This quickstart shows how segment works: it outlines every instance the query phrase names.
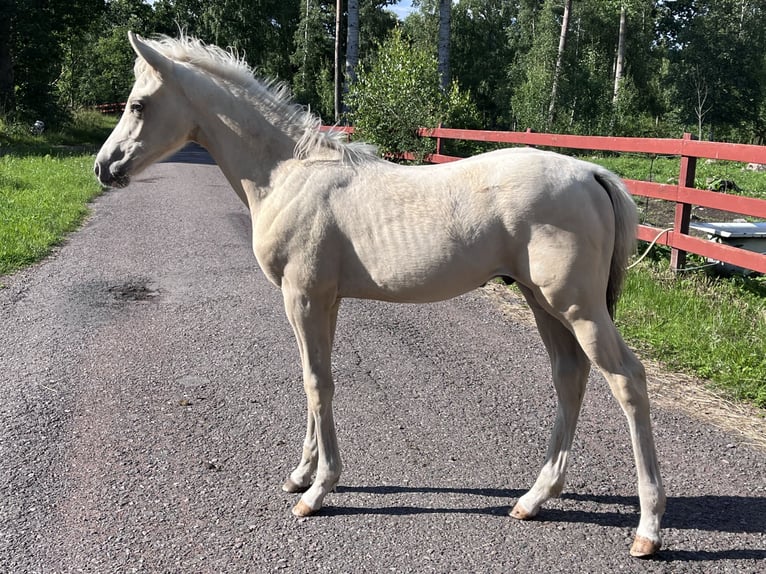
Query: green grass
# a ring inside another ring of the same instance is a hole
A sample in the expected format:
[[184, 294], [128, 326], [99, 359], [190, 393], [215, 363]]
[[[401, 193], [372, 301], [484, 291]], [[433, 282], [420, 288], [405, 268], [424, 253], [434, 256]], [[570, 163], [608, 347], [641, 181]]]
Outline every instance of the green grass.
[[699, 274], [679, 277], [668, 270], [666, 261], [645, 263], [629, 272], [617, 314], [617, 324], [625, 339], [644, 355], [658, 361], [671, 370], [692, 374], [705, 379], [731, 397], [766, 409], [766, 278], [717, 278]]
[[48, 130], [41, 136], [32, 135], [28, 125], [7, 123], [0, 116], [0, 155], [15, 155], [19, 156], [42, 155], [64, 155], [81, 154], [85, 152], [95, 153], [116, 124], [117, 118], [88, 110], [76, 112], [63, 126], [55, 130]]
[[69, 123], [60, 130], [39, 136], [31, 136], [27, 126], [11, 125], [0, 120], [0, 275], [8, 274], [45, 257], [53, 247], [61, 242], [65, 234], [77, 228], [88, 212], [87, 203], [102, 190], [92, 174], [94, 151], [107, 136], [115, 120], [92, 112], [76, 114]]
[[[653, 159], [645, 155], [624, 154], [616, 157], [592, 157], [582, 158], [608, 168], [624, 178], [670, 184], [678, 184], [680, 158], [658, 157]], [[695, 182], [695, 186], [700, 189], [709, 189], [722, 180], [733, 181], [740, 190], [726, 192], [757, 198], [766, 199], [766, 173], [744, 170], [745, 164], [740, 162], [724, 161], [707, 162], [701, 159], [697, 163]]]
[[0, 158], [0, 275], [7, 274], [46, 256], [55, 245], [61, 242], [64, 234], [75, 230], [88, 212], [86, 204], [101, 191], [92, 173], [93, 155], [78, 155], [66, 157], [39, 156], [21, 157], [7, 155]]

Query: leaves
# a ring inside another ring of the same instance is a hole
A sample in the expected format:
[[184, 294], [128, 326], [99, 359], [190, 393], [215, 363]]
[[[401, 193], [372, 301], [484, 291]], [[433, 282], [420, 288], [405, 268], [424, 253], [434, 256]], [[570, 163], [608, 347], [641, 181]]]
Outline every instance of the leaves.
[[351, 86], [348, 96], [351, 122], [355, 125], [362, 138], [378, 145], [381, 151], [395, 153], [410, 151], [421, 157], [436, 150], [433, 140], [417, 137], [417, 128], [422, 127], [433, 127], [444, 121], [457, 122], [452, 127], [472, 127], [468, 123], [477, 123], [478, 113], [468, 94], [461, 91], [455, 83], [447, 93], [441, 91], [436, 56], [416, 45], [405, 37], [401, 29], [396, 29], [381, 47], [374, 63], [360, 71], [357, 82]]

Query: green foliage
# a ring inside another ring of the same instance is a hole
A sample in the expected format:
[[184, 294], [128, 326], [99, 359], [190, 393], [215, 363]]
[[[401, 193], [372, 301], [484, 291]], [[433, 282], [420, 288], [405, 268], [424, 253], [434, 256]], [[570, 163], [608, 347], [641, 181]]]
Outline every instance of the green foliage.
[[377, 59], [371, 66], [362, 68], [358, 73], [357, 82], [350, 87], [347, 99], [350, 121], [356, 128], [360, 137], [365, 140], [377, 144], [383, 153], [395, 153], [409, 151], [421, 156], [434, 151], [433, 141], [417, 137], [417, 128], [423, 126], [432, 126], [438, 123], [441, 97], [435, 56], [413, 46], [397, 28], [379, 50]]
[[334, 2], [324, 1], [325, 2], [301, 3], [301, 21], [295, 32], [295, 49], [291, 57], [291, 61], [297, 72], [292, 79], [292, 89], [297, 100], [307, 106], [315, 113], [324, 119], [326, 123], [331, 123], [334, 116], [334, 92], [333, 77], [334, 55]]
[[451, 69], [453, 77], [459, 80], [461, 86], [470, 92], [481, 115], [480, 126], [485, 129], [491, 129], [508, 124], [511, 90], [507, 78], [506, 63], [512, 61], [514, 51], [507, 40], [506, 29], [514, 14], [513, 8], [509, 3], [502, 0], [463, 0], [452, 7], [452, 19]]
[[702, 138], [723, 128], [727, 131], [743, 124], [756, 122], [764, 96], [764, 48], [766, 40], [766, 5], [762, 2], [744, 2], [740, 0], [680, 0], [672, 5], [663, 5], [659, 25], [669, 54], [670, 72], [674, 78], [671, 90], [672, 102], [679, 109], [683, 122]]
[[434, 140], [417, 137], [418, 127], [432, 127], [444, 122], [450, 122], [450, 127], [474, 127], [478, 122], [478, 113], [468, 94], [461, 91], [455, 83], [447, 94], [440, 90], [436, 56], [407, 40], [401, 29], [396, 29], [381, 47], [373, 64], [360, 70], [356, 83], [351, 86], [348, 94], [349, 118], [358, 131], [359, 137], [378, 145], [383, 153], [414, 152], [419, 158], [436, 150]]
[[[619, 0], [579, 0], [573, 2], [554, 107], [549, 110], [564, 4], [562, 0], [461, 0], [453, 2], [450, 69], [461, 89], [470, 93], [484, 128], [637, 136], [677, 137], [685, 130], [723, 141], [766, 142], [766, 3], [762, 0]], [[333, 117], [335, 1], [287, 2], [278, 0], [75, 0], [0, 1], [0, 114], [26, 121], [41, 119], [51, 126], [65, 121], [70, 109], [123, 100], [132, 81], [133, 56], [126, 39], [127, 32], [177, 34], [179, 28], [208, 42], [235, 49], [265, 75], [289, 82], [297, 98], [328, 121]], [[397, 19], [385, 9], [397, 0], [360, 0], [360, 66], [369, 68], [376, 60], [376, 53]], [[402, 23], [404, 34], [419, 50], [436, 55], [439, 12], [436, 0], [421, 0], [413, 4], [420, 8]], [[622, 7], [627, 11], [624, 73], [614, 102], [614, 65]], [[342, 17], [341, 60], [344, 56], [346, 20]]]
[[67, 54], [67, 44], [77, 42], [83, 32], [98, 16], [104, 5], [103, 0], [50, 0], [45, 2], [35, 1], [15, 3], [15, 11], [11, 16], [8, 36], [0, 39], [9, 43], [15, 92], [15, 109], [6, 111], [20, 120], [27, 121], [42, 119], [51, 127], [66, 119], [66, 110], [59, 106], [55, 85], [62, 72], [62, 66]]
[[515, 61], [509, 72], [514, 89], [511, 101], [513, 125], [522, 130], [530, 128], [536, 131], [546, 131], [548, 127], [548, 112], [556, 55], [558, 32], [555, 25], [555, 17], [552, 0], [546, 0], [542, 9], [523, 12], [519, 15], [529, 19], [521, 22], [523, 27], [533, 30], [531, 40], [522, 32], [515, 40], [520, 43], [529, 43], [528, 50], [517, 50]]

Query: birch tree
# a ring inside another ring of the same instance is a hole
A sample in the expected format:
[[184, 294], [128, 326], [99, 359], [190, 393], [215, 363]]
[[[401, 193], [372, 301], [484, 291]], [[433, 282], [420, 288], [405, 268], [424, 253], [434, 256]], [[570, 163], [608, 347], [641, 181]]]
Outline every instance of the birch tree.
[[555, 117], [558, 91], [562, 70], [567, 38], [572, 4], [572, 0], [565, 0], [563, 17], [560, 31], [558, 48], [556, 62], [553, 75], [550, 100], [548, 111], [548, 126], [552, 125]]
[[438, 41], [438, 71], [441, 88], [446, 91], [451, 83], [450, 72], [450, 42], [451, 20], [452, 0], [439, 0], [439, 18]]
[[620, 85], [624, 72], [625, 46], [627, 21], [626, 8], [624, 1], [621, 5], [618, 37], [617, 54], [615, 68], [613, 99], [613, 103], [617, 102], [619, 95]]
[[360, 30], [359, 15], [359, 0], [348, 0], [347, 23], [347, 36], [346, 59], [345, 69], [346, 73], [346, 91], [348, 91], [348, 86], [356, 80], [356, 70], [359, 60], [359, 34]]

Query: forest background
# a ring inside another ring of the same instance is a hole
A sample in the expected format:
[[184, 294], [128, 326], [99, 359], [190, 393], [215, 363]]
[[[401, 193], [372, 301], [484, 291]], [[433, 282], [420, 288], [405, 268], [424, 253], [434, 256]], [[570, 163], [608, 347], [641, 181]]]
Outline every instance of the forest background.
[[[92, 0], [0, 0], [0, 118], [8, 122], [45, 121], [50, 127], [65, 121], [72, 111], [97, 104], [124, 101], [132, 84], [133, 54], [127, 42], [128, 29], [143, 35], [186, 33], [238, 52], [261, 74], [290, 84], [297, 101], [309, 107], [327, 123], [382, 124], [412, 113], [408, 120], [426, 125], [588, 134], [675, 137], [688, 130], [702, 139], [763, 144], [766, 140], [766, 0], [413, 0], [414, 10], [401, 22], [391, 9], [397, 0]], [[336, 96], [336, 69], [340, 88]]]

